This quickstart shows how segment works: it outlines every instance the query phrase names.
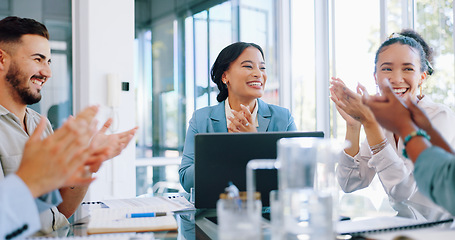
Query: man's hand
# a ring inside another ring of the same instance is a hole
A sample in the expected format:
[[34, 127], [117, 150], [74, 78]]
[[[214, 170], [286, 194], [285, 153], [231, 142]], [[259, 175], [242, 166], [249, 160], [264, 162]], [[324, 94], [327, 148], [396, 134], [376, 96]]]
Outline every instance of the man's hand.
[[22, 161], [16, 174], [22, 179], [29, 188], [34, 198], [43, 194], [64, 186], [81, 185], [86, 185], [90, 183], [94, 180], [86, 171], [85, 164], [89, 156], [88, 144], [95, 131], [96, 122], [93, 120], [98, 111], [98, 107], [93, 106], [85, 109], [75, 118], [70, 119], [59, 129], [52, 135], [44, 139], [40, 139], [46, 124], [45, 118], [42, 118], [39, 124], [25, 145]]
[[370, 107], [371, 111], [373, 112], [376, 119], [383, 127], [401, 136], [406, 136], [413, 131], [417, 130], [417, 127], [412, 120], [411, 113], [404, 102], [396, 96], [391, 87], [388, 79], [383, 79], [378, 81], [378, 83], [382, 93], [382, 96], [369, 96], [365, 94], [362, 99], [365, 104]]
[[[101, 166], [102, 161], [118, 156], [128, 144], [134, 136], [138, 128], [138, 127], [120, 133], [107, 135], [106, 132], [112, 124], [112, 119], [109, 118], [103, 125], [103, 127], [94, 135], [92, 140], [90, 143], [91, 155], [89, 161], [94, 163], [90, 165], [90, 172], [97, 172]], [[101, 162], [98, 160], [102, 159]]]

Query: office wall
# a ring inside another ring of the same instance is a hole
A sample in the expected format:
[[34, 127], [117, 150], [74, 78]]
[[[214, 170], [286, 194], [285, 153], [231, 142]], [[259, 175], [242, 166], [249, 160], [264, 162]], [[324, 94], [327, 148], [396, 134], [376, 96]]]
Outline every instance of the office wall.
[[[102, 107], [98, 117], [100, 126], [109, 116], [113, 115], [115, 132], [127, 130], [135, 126], [135, 101], [133, 79], [134, 57], [134, 0], [73, 0], [72, 6], [73, 16], [73, 50], [74, 94], [74, 108], [76, 112], [89, 105], [98, 104]], [[105, 163], [96, 175], [97, 179], [90, 187], [85, 200], [95, 200], [115, 198], [126, 198], [135, 196], [135, 145], [133, 140], [121, 155]], [[107, 106], [107, 74], [117, 74], [121, 82], [129, 82], [130, 91], [121, 91], [120, 96], [120, 107], [112, 109]]]

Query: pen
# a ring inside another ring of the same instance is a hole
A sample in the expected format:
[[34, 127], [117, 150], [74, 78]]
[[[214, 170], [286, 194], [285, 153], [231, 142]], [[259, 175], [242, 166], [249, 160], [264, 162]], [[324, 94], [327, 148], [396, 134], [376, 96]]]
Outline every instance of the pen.
[[239, 191], [237, 187], [230, 181], [229, 181], [228, 185], [229, 185], [225, 190], [228, 194], [228, 196], [232, 198], [236, 203], [238, 206], [240, 210], [242, 203], [242, 202], [239, 196]]
[[148, 212], [146, 213], [128, 213], [126, 214], [126, 218], [138, 218], [149, 217], [153, 217], [166, 216], [166, 212]]

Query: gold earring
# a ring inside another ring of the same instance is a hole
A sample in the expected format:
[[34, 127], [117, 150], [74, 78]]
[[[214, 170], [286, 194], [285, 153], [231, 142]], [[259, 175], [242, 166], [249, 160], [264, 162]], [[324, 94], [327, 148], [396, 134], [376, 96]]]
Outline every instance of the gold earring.
[[420, 95], [419, 98], [422, 99], [423, 97], [423, 90], [422, 83], [419, 87], [420, 91]]

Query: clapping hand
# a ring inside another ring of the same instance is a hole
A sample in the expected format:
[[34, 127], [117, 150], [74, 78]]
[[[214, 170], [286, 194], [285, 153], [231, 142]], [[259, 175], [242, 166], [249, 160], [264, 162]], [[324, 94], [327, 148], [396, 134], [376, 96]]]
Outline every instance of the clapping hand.
[[37, 127], [25, 145], [24, 152], [20, 166], [16, 173], [24, 182], [28, 186], [34, 198], [61, 187], [77, 185], [87, 185], [93, 181], [91, 174], [87, 174], [87, 170], [86, 165], [90, 155], [90, 151], [88, 144], [96, 129], [96, 120], [93, 119], [98, 111], [98, 107], [93, 106], [85, 109], [74, 118], [72, 118], [65, 122], [62, 127], [55, 131], [55, 133], [42, 140], [41, 137], [46, 125], [46, 121], [43, 117]]
[[388, 79], [384, 79], [377, 81], [382, 93], [382, 96], [370, 96], [366, 94], [364, 95], [362, 100], [371, 110], [373, 112], [376, 119], [383, 127], [397, 134], [400, 134], [400, 130], [404, 128], [406, 125], [413, 124], [411, 113], [407, 107], [404, 101], [396, 96], [391, 87]]
[[252, 115], [248, 107], [247, 107], [242, 104], [240, 104], [241, 110], [239, 111], [231, 110], [234, 116], [235, 117], [228, 117], [231, 122], [228, 128], [229, 133], [230, 132], [257, 132], [257, 130], [253, 123], [252, 116]]
[[359, 84], [357, 88], [357, 93], [350, 90], [344, 83], [341, 79], [332, 77], [331, 85], [330, 89], [331, 95], [331, 99], [336, 105], [337, 109], [342, 117], [346, 120], [347, 124], [351, 126], [355, 126], [359, 123], [363, 124], [367, 121], [373, 121], [374, 119], [373, 113], [370, 110], [362, 101], [362, 95], [364, 94], [365, 88]]
[[106, 133], [112, 123], [112, 119], [110, 117], [103, 125], [103, 127], [94, 135], [92, 140], [90, 143], [91, 152], [90, 161], [93, 160], [94, 165], [93, 163], [90, 167], [90, 171], [94, 172], [98, 171], [100, 166], [102, 162], [96, 160], [101, 157], [104, 160], [110, 159], [119, 155], [122, 151], [128, 144], [134, 136], [138, 128], [138, 127], [120, 133], [107, 135]]

